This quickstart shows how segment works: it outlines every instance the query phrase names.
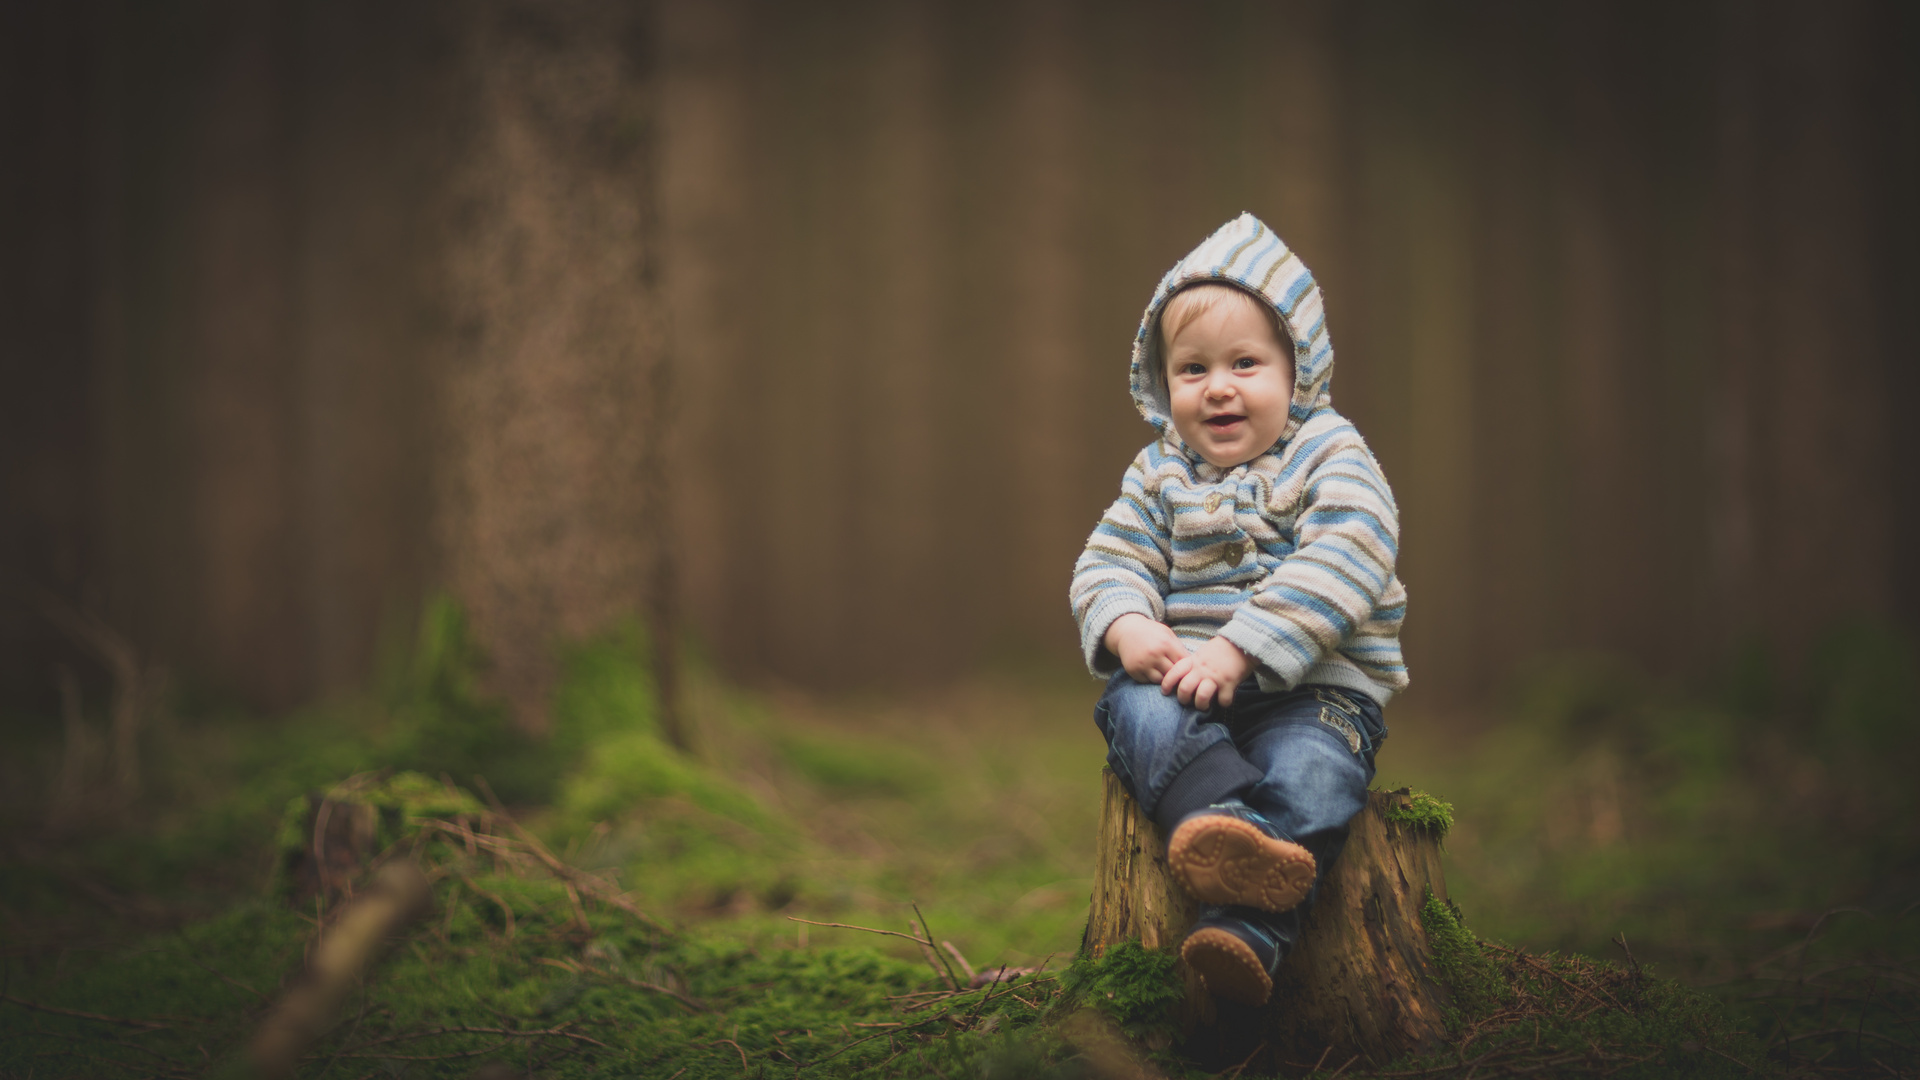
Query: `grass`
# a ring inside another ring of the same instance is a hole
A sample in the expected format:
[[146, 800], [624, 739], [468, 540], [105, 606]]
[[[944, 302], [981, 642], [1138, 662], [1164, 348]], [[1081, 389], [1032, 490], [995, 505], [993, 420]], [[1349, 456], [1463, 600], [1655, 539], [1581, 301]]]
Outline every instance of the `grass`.
[[[280, 868], [307, 793], [347, 782], [381, 808], [381, 843], [416, 842], [432, 819], [483, 816], [470, 777], [480, 773], [560, 858], [611, 880], [672, 931], [664, 934], [523, 864], [437, 839], [420, 851], [442, 870], [435, 909], [366, 982], [302, 1076], [464, 1076], [488, 1060], [547, 1075], [737, 1076], [795, 1069], [835, 1076], [1013, 1076], [1112, 1071], [1104, 1045], [1160, 1045], [1155, 957], [1112, 950], [1102, 965], [1074, 964], [1090, 881], [1103, 747], [1088, 715], [1098, 687], [1077, 674], [984, 677], [910, 697], [828, 698], [775, 688], [750, 693], [696, 669], [686, 692], [697, 752], [680, 755], [658, 738], [640, 638], [629, 628], [566, 653], [550, 739], [523, 739], [480, 691], [458, 611], [442, 606], [378, 694], [270, 720], [211, 710], [183, 717], [151, 750], [146, 799], [59, 837], [38, 824], [54, 750], [51, 721], [11, 727], [0, 753], [0, 807], [11, 837], [0, 872], [7, 997], [160, 1026], [129, 1026], [0, 1004], [0, 1075], [202, 1074], [232, 1054], [267, 998], [300, 970], [315, 914], [282, 901]], [[1426, 788], [1408, 801], [1408, 823], [1443, 833], [1452, 907], [1428, 911], [1459, 1012], [1452, 1049], [1403, 1067], [1436, 1076], [1547, 1061], [1549, 1070], [1716, 1074], [1914, 1070], [1920, 840], [1908, 778], [1916, 729], [1899, 640], [1845, 630], [1795, 691], [1749, 676], [1714, 697], [1654, 686], [1601, 662], [1564, 663], [1535, 674], [1500, 715], [1422, 715], [1415, 702], [1390, 709], [1381, 780]], [[956, 996], [912, 942], [793, 919], [920, 933], [920, 915], [973, 966], [1047, 967], [1054, 980]], [[1159, 1053], [1164, 1072], [1190, 1067]]]

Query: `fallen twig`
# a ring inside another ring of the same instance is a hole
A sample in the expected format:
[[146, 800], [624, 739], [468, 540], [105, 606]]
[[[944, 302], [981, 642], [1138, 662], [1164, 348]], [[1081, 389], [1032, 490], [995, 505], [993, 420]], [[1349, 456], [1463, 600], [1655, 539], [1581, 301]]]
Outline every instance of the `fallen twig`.
[[487, 1034], [507, 1036], [511, 1038], [561, 1037], [608, 1049], [608, 1045], [590, 1037], [560, 1028], [542, 1029], [514, 1029], [510, 1028], [458, 1026], [454, 1027], [443, 1027], [411, 1032], [406, 1032], [374, 1039], [348, 1047], [343, 1050], [362, 1050], [375, 1046], [452, 1034]]
[[463, 872], [458, 872], [461, 881], [470, 889], [478, 895], [493, 902], [503, 912], [506, 940], [510, 942], [514, 939], [516, 932], [516, 923], [511, 905], [498, 895], [480, 886], [469, 876]]
[[[1267, 1048], [1267, 1042], [1263, 1039], [1240, 1063], [1219, 1074], [1224, 1080], [1235, 1080], [1261, 1051]], [[1323, 1051], [1322, 1060], [1327, 1055]], [[1315, 1067], [1317, 1071], [1318, 1062]]]
[[409, 1061], [433, 1061], [458, 1059], [474, 1057], [492, 1053], [512, 1044], [513, 1040], [508, 1038], [492, 1045], [473, 1050], [434, 1055], [376, 1054], [342, 1053], [336, 1056], [347, 1059]]
[[[1598, 997], [1590, 991], [1576, 985], [1527, 954], [1489, 942], [1483, 942], [1486, 946], [1507, 953], [1559, 982], [1567, 988], [1598, 1002]], [[1601, 993], [1606, 995], [1606, 1000], [1615, 1008], [1624, 1010], [1623, 1006], [1603, 989]]]
[[603, 879], [575, 868], [554, 856], [548, 848], [508, 813], [484, 778], [477, 775], [473, 778], [494, 811], [541, 862], [553, 873], [584, 888], [598, 899], [625, 912], [651, 929], [664, 933], [669, 932], [663, 924], [637, 907], [619, 890], [609, 887]]
[[[918, 1021], [903, 1024], [899, 1027], [886, 1029], [848, 1042], [832, 1053], [796, 1067], [796, 1071], [823, 1063], [837, 1057], [858, 1045], [880, 1038], [890, 1038], [944, 1019], [950, 1016], [950, 1012], [940, 1012]], [[859, 930], [864, 928], [852, 927]]]
[[748, 1060], [744, 1050], [738, 1043], [731, 1039], [718, 1039], [710, 1042], [692, 1044], [697, 1046], [710, 1047], [725, 1044], [733, 1047], [739, 1055], [742, 1064], [743, 1074], [749, 1070]]
[[1806, 1033], [1786, 1038], [1780, 1041], [1787, 1044], [1808, 1039], [1837, 1035], [1863, 1037], [1869, 1037], [1907, 1051], [1911, 1053], [1916, 1052], [1915, 1048], [1891, 1038], [1874, 1032], [1852, 1029], [1832, 1029], [1822, 1031]]
[[387, 937], [431, 907], [432, 895], [424, 874], [412, 862], [390, 862], [367, 888], [346, 907], [328, 935], [314, 949], [305, 974], [281, 998], [262, 1023], [248, 1050], [258, 1075], [270, 1078], [290, 1075], [294, 1064], [318, 1035], [331, 1026], [342, 999]]
[[967, 978], [967, 983], [971, 985], [976, 976], [975, 969], [951, 941], [942, 940], [941, 945], [953, 958], [960, 966]]
[[710, 1012], [710, 1008], [701, 1001], [661, 985], [572, 961], [549, 958], [538, 958], [536, 962], [562, 968], [578, 974], [590, 975], [670, 997], [696, 1012]]
[[[101, 1014], [44, 1005], [0, 993], [0, 1002], [9, 1002], [30, 1010], [44, 1013], [150, 1030], [166, 1029], [170, 1024], [150, 1019], [117, 1017]], [[204, 1023], [208, 1022], [192, 1018], [189, 1022]], [[168, 1018], [176, 1022], [188, 1018]]]
[[232, 986], [250, 993], [265, 1003], [271, 1003], [271, 998], [267, 995], [240, 981], [225, 974], [195, 958], [187, 957], [190, 962]]
[[[919, 931], [926, 936], [926, 943], [922, 946], [931, 965], [937, 955], [933, 946], [933, 937], [930, 926], [915, 901], [911, 905], [917, 917]], [[944, 977], [950, 987], [957, 990], [961, 984], [950, 964], [945, 963], [944, 957], [940, 957], [940, 963], [936, 965], [936, 974], [941, 974], [944, 970]]]
[[[108, 1065], [149, 1076], [153, 1074], [151, 1066], [137, 1065], [119, 1060], [71, 1051], [64, 1051], [56, 1055], [50, 1056], [73, 1057]], [[163, 1075], [189, 1080], [195, 1074], [182, 1070], [161, 1070]]]
[[871, 933], [902, 938], [923, 946], [931, 946], [932, 942], [917, 936], [893, 931], [842, 923], [814, 921], [787, 915], [788, 920], [815, 926], [850, 929]]
[[1710, 1046], [1704, 1046], [1708, 1051], [1724, 1058], [1738, 1065], [1747, 1070], [1751, 1074], [1758, 1075], [1758, 1071], [1743, 1061], [1731, 1055]]

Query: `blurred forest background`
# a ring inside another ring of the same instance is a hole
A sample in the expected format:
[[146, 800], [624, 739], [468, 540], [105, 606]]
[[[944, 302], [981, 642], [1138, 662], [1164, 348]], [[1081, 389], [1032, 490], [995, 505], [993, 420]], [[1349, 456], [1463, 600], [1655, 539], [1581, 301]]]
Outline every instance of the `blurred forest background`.
[[[480, 772], [548, 843], [672, 922], [715, 924], [720, 939], [637, 937], [618, 912], [448, 842], [434, 917], [387, 980], [378, 1045], [428, 1023], [606, 1022], [636, 1055], [681, 1041], [689, 1079], [733, 1074], [656, 1001], [584, 996], [582, 940], [671, 959], [701, 996], [800, 976], [878, 986], [864, 959], [829, 979], [804, 950], [854, 937], [786, 917], [936, 926], [981, 964], [1071, 956], [1085, 916], [1102, 756], [1065, 595], [1072, 562], [1148, 430], [1123, 380], [1138, 313], [1167, 266], [1242, 209], [1274, 225], [1324, 283], [1338, 363], [1334, 403], [1366, 433], [1401, 501], [1411, 690], [1393, 703], [1380, 781], [1429, 788], [1456, 804], [1446, 873], [1473, 927], [1521, 945], [1614, 955], [1613, 937], [1717, 994], [1772, 1060], [1886, 1070], [1860, 1032], [1919, 1056], [1920, 746], [1920, 474], [1899, 440], [1920, 389], [1920, 6], [1888, 0], [1460, 0], [768, 3], [755, 0], [83, 0], [0, 5], [0, 941], [13, 994], [80, 1013], [1, 1013], [0, 1075], [33, 1075], [92, 1014], [226, 1016], [232, 1045], [259, 1003], [229, 993], [288, 979], [309, 932], [290, 876], [324, 791], [414, 818], [474, 812]], [[795, 1020], [699, 1019], [745, 1058], [789, 1053]], [[838, 991], [778, 1005], [823, 1032], [892, 1013], [834, 1014]], [[889, 985], [925, 978], [910, 951]]]
[[[15, 599], [43, 587], [98, 613], [198, 692], [272, 711], [362, 685], [429, 595], [448, 592], [469, 611], [499, 688], [539, 728], [557, 647], [639, 611], [678, 621], [730, 675], [832, 690], [913, 686], [999, 664], [1072, 666], [1067, 569], [1147, 429], [1132, 412], [1121, 377], [1137, 315], [1158, 275], [1210, 229], [1244, 208], [1274, 224], [1325, 282], [1340, 362], [1335, 401], [1370, 438], [1403, 504], [1412, 706], [1471, 707], [1542, 657], [1596, 651], [1699, 685], [1755, 647], [1792, 671], [1820, 633], [1847, 619], [1915, 625], [1920, 494], [1897, 435], [1915, 388], [1917, 17], [1895, 3], [664, 4], [99, 3], [9, 5], [0, 35], [7, 168], [0, 180], [0, 561]], [[25, 602], [0, 616], [0, 701], [50, 715], [65, 639]]]

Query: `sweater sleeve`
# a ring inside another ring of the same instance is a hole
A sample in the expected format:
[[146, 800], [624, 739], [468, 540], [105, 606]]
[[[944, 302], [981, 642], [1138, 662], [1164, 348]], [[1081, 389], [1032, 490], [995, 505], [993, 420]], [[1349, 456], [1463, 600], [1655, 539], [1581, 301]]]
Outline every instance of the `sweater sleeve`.
[[1297, 547], [1265, 579], [1219, 632], [1291, 687], [1323, 657], [1341, 648], [1363, 624], [1376, 617], [1376, 607], [1394, 579], [1398, 540], [1397, 508], [1387, 483], [1366, 446], [1356, 435], [1331, 448], [1309, 471], [1295, 525]]
[[1130, 612], [1164, 622], [1171, 552], [1168, 524], [1149, 477], [1150, 447], [1139, 454], [1123, 476], [1121, 497], [1108, 509], [1093, 532], [1076, 564], [1069, 597], [1080, 632], [1083, 656], [1091, 672], [1104, 678], [1120, 670], [1118, 660], [1104, 645], [1104, 636], [1115, 620]]

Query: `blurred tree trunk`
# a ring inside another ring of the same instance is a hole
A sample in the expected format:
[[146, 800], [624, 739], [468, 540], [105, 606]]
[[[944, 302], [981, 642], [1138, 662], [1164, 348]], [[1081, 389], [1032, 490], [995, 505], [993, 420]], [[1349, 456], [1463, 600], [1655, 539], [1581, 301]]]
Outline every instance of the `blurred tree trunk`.
[[646, 605], [659, 723], [670, 744], [685, 752], [692, 748], [680, 705], [677, 531], [675, 527], [675, 463], [670, 452], [675, 411], [673, 329], [665, 284], [667, 239], [661, 213], [663, 164], [661, 160], [665, 78], [662, 69], [661, 36], [664, 32], [656, 1], [643, 7], [631, 58], [642, 99], [634, 157], [641, 248], [639, 274], [641, 304], [648, 313], [644, 429], [641, 484], [649, 562]]
[[[650, 153], [659, 87], [648, 77], [651, 30], [642, 11], [586, 0], [558, 3], [500, 0], [461, 20], [457, 64], [464, 137], [456, 149], [442, 271], [453, 331], [438, 344], [440, 441], [435, 491], [436, 537], [446, 580], [467, 609], [492, 666], [492, 688], [510, 701], [522, 726], [543, 731], [560, 648], [629, 615], [649, 612], [651, 541], [667, 535], [648, 520], [662, 509], [658, 430], [667, 416], [649, 401], [662, 357], [657, 218]], [[669, 630], [655, 644], [674, 644]]]

